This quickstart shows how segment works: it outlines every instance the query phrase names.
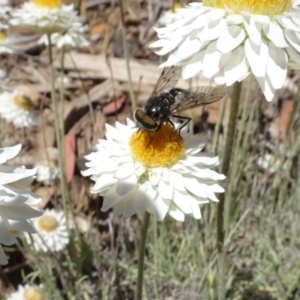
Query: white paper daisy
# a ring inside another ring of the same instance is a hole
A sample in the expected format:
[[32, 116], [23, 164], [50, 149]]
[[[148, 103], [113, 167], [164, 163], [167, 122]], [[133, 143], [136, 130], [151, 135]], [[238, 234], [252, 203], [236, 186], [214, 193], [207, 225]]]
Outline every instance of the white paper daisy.
[[259, 168], [271, 174], [275, 173], [278, 169], [280, 165], [280, 161], [273, 155], [267, 153], [257, 159], [257, 164]]
[[[85, 31], [86, 33], [87, 27], [82, 25], [81, 23], [76, 23], [78, 24], [75, 24], [63, 33], [53, 33], [51, 36], [51, 41], [52, 45], [56, 45], [59, 48], [67, 47], [78, 48], [84, 48], [89, 46], [89, 42], [85, 39], [84, 34]], [[47, 35], [43, 35], [39, 40], [38, 43], [41, 44], [48, 46], [49, 43]]]
[[122, 214], [126, 217], [147, 210], [158, 220], [163, 220], [167, 213], [177, 220], [181, 221], [185, 220], [185, 214], [191, 215], [197, 219], [201, 218], [200, 205], [212, 201], [218, 201], [214, 193], [224, 193], [224, 189], [216, 182], [225, 179], [222, 175], [208, 168], [216, 166], [219, 162], [217, 157], [211, 157], [200, 152], [204, 145], [199, 145], [199, 141], [188, 137], [186, 133], [182, 131], [184, 141], [176, 130], [168, 124], [163, 124], [160, 130], [152, 133], [136, 131], [134, 122], [127, 120], [127, 126], [116, 122], [116, 128], [106, 124], [106, 140], [99, 140], [97, 151], [86, 156], [88, 169], [81, 173], [85, 176], [90, 176], [95, 183], [91, 190], [92, 193], [97, 193], [104, 197], [102, 212], [114, 207], [114, 213], [118, 215]]
[[0, 31], [0, 54], [6, 54], [11, 53], [15, 50], [13, 50], [14, 40], [10, 38], [7, 37], [4, 32]]
[[43, 291], [42, 286], [33, 286], [26, 284], [25, 286], [21, 285], [19, 285], [17, 290], [6, 297], [6, 300], [42, 300], [46, 299], [46, 297]]
[[[41, 198], [37, 195], [29, 192], [25, 189], [33, 180], [36, 170], [37, 169], [26, 169], [22, 167], [18, 167], [3, 165], [6, 161], [15, 157], [21, 149], [21, 145], [17, 145], [17, 146], [0, 149], [0, 243], [7, 246], [12, 245], [16, 242], [16, 237], [19, 232], [27, 232], [34, 233], [35, 231], [28, 219], [39, 217], [38, 216], [42, 215], [42, 212], [32, 207], [39, 203]], [[8, 262], [4, 252], [0, 244], [0, 263], [5, 264]]]
[[37, 172], [36, 181], [40, 182], [47, 186], [53, 185], [56, 179], [58, 179], [60, 175], [60, 171], [58, 165], [58, 157], [59, 153], [57, 148], [50, 147], [45, 150], [45, 151], [39, 160], [36, 166], [37, 166]]
[[183, 78], [188, 79], [199, 73], [208, 78], [214, 78], [215, 84], [225, 84], [230, 87], [234, 82], [243, 80], [250, 73], [254, 74], [267, 100], [272, 100], [276, 90], [281, 88], [286, 77], [288, 64], [292, 67], [298, 67], [300, 63], [300, 10], [296, 7], [297, 1], [268, 0], [259, 1], [203, 0], [203, 3], [190, 3], [188, 7], [177, 10], [178, 19], [165, 27], [157, 29], [159, 40], [149, 46], [155, 48], [161, 48], [156, 54], [163, 55], [172, 52], [167, 61], [160, 66], [164, 67], [174, 65], [183, 65]]
[[3, 92], [0, 96], [0, 113], [1, 117], [5, 119], [9, 122], [11, 122], [18, 127], [31, 127], [37, 125], [37, 114], [34, 110], [34, 105], [32, 101], [27, 97], [17, 90], [13, 92]]
[[22, 4], [21, 8], [12, 11], [12, 18], [10, 21], [11, 24], [15, 26], [27, 26], [35, 30], [40, 33], [52, 34], [57, 32], [58, 33], [62, 33], [67, 31], [73, 26], [82, 26], [82, 18], [78, 16], [76, 11], [73, 5], [68, 5], [70, 6], [63, 5], [61, 0], [33, 0]]
[[69, 237], [67, 228], [65, 215], [63, 211], [59, 212], [53, 209], [46, 209], [42, 216], [33, 220], [33, 225], [36, 230], [37, 234], [33, 235], [25, 234], [26, 239], [28, 244], [32, 245], [35, 250], [43, 252], [54, 251], [60, 251], [64, 249], [68, 245], [69, 241]]

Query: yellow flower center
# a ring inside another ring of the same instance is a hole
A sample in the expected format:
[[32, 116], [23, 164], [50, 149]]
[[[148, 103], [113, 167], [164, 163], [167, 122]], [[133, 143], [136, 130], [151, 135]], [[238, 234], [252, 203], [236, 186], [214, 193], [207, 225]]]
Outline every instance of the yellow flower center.
[[6, 36], [3, 32], [0, 31], [0, 42], [1, 42], [5, 41], [7, 37]]
[[34, 105], [33, 103], [28, 97], [20, 95], [16, 95], [13, 99], [14, 102], [17, 107], [18, 105], [18, 107], [29, 111], [34, 109]]
[[176, 13], [177, 10], [183, 7], [182, 6], [180, 3], [176, 2], [175, 2], [172, 7], [172, 10], [171, 8], [172, 13]]
[[48, 215], [43, 215], [38, 221], [39, 227], [45, 231], [49, 232], [53, 231], [59, 226], [59, 222], [52, 216]]
[[255, 14], [266, 15], [272, 17], [272, 16], [281, 14], [281, 13], [290, 11], [292, 5], [292, 1], [284, 0], [227, 0], [203, 0], [203, 5], [208, 6], [224, 9], [229, 9], [233, 13], [239, 13], [245, 10], [249, 10], [250, 14]]
[[39, 288], [35, 287], [30, 287], [26, 289], [25, 290], [23, 294], [23, 298], [26, 300], [44, 300], [45, 298], [42, 292]]
[[185, 151], [183, 144], [183, 140], [177, 131], [169, 124], [163, 124], [159, 130], [155, 132], [150, 132], [138, 131], [133, 134], [130, 139], [129, 143], [131, 151], [133, 157], [146, 167], [148, 168], [155, 167], [168, 167], [172, 165], [178, 161]]
[[35, 6], [38, 6], [44, 8], [48, 8], [50, 9], [57, 8], [61, 7], [62, 3], [61, 0], [33, 0], [33, 4], [34, 2]]

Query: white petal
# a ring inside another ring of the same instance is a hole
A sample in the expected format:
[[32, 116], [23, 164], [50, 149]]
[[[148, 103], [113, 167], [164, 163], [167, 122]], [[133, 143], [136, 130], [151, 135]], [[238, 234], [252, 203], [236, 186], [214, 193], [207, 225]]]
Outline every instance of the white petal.
[[208, 190], [211, 192], [217, 193], [221, 193], [225, 192], [224, 188], [218, 184], [214, 183], [216, 184], [213, 184], [208, 186]]
[[21, 144], [18, 144], [18, 145], [10, 147], [1, 148], [0, 151], [0, 164], [2, 164], [6, 162], [8, 160], [13, 158], [20, 152], [21, 148]]
[[187, 175], [183, 177], [184, 184], [187, 190], [193, 194], [202, 198], [207, 198], [207, 186], [204, 184], [199, 183], [195, 178], [190, 175]]
[[226, 21], [229, 23], [239, 25], [237, 24], [242, 24], [244, 20], [243, 16], [238, 14], [231, 14], [226, 16]]
[[162, 49], [158, 51], [156, 51], [154, 52], [158, 55], [164, 55], [175, 49], [182, 41], [184, 39], [180, 38], [176, 38], [178, 39], [172, 39], [167, 42], [169, 43], [166, 43]]
[[203, 44], [197, 39], [193, 39], [191, 40], [189, 36], [188, 36], [186, 40], [182, 43], [174, 53], [175, 56], [183, 60], [189, 57], [199, 51]]
[[145, 183], [139, 187], [139, 191], [138, 192], [136, 202], [136, 208], [137, 212], [142, 213], [142, 212], [146, 211], [147, 208], [151, 206], [151, 204], [155, 198], [157, 194], [157, 191], [153, 189], [151, 185], [147, 182]]
[[283, 49], [276, 47], [273, 43], [269, 43], [269, 54], [267, 67], [266, 72], [274, 89], [280, 89], [282, 86], [286, 78], [287, 72], [287, 55]]
[[175, 65], [180, 62], [180, 58], [177, 57], [173, 54], [171, 54], [168, 58], [168, 60], [164, 63], [159, 66], [159, 68], [163, 68], [168, 67]]
[[161, 177], [159, 176], [160, 175], [153, 172], [152, 171], [149, 175], [149, 182], [150, 182], [152, 186], [157, 186], [159, 183]]
[[226, 63], [229, 59], [231, 54], [231, 52], [222, 54], [222, 53], [217, 50], [216, 51], [216, 46], [217, 42], [213, 42], [211, 43], [210, 43], [206, 49], [206, 50], [203, 62], [203, 69], [202, 73], [204, 77], [209, 78], [210, 78], [218, 72]]
[[216, 194], [210, 191], [208, 191], [208, 198], [211, 200], [215, 202], [219, 202], [218, 198], [214, 195]]
[[170, 171], [170, 181], [171, 181], [173, 185], [176, 190], [184, 192], [185, 190], [185, 188], [183, 184], [182, 174], [178, 173], [179, 172]]
[[183, 66], [182, 75], [183, 79], [185, 80], [193, 77], [202, 70], [203, 63], [202, 65], [205, 53], [205, 50], [202, 50], [197, 53], [188, 61], [186, 66], [184, 68]]
[[224, 70], [222, 69], [218, 71], [214, 76], [214, 81], [216, 85], [224, 85], [226, 82], [224, 74]]
[[256, 78], [262, 90], [267, 101], [271, 101], [274, 98], [275, 90], [271, 84], [268, 78], [268, 76], [264, 76], [266, 77], [258, 77]]
[[294, 47], [288, 46], [287, 50], [288, 54], [292, 60], [298, 64], [299, 66], [300, 64], [300, 57], [299, 53], [293, 48]]
[[294, 47], [297, 52], [300, 52], [300, 38], [299, 33], [297, 33], [291, 30], [286, 29], [285, 32], [285, 36], [289, 43]]
[[282, 26], [286, 28], [286, 29], [290, 29], [294, 31], [300, 31], [299, 25], [298, 27], [289, 17], [282, 16], [278, 16], [278, 19]]
[[198, 205], [197, 201], [193, 200], [194, 201], [191, 201], [192, 212], [192, 216], [196, 219], [200, 219], [201, 218], [201, 214], [199, 204]]
[[121, 201], [122, 197], [118, 196], [116, 192], [117, 183], [109, 189], [107, 194], [104, 198], [103, 203], [103, 207], [102, 205], [101, 211], [105, 212], [107, 211], [119, 202]]
[[106, 137], [108, 141], [112, 141], [116, 138], [118, 138], [118, 133], [117, 129], [112, 126], [108, 124], [105, 124], [106, 133]]
[[204, 30], [198, 33], [197, 36], [201, 42], [212, 41], [216, 39], [220, 36], [221, 32], [222, 26], [226, 26], [226, 21], [223, 19], [219, 20], [217, 20], [209, 22], [208, 27]]
[[6, 221], [0, 216], [0, 242], [5, 245], [11, 245], [15, 243], [16, 241], [16, 240], [11, 234], [8, 228], [9, 226], [8, 222]]
[[244, 41], [245, 37], [245, 31], [239, 26], [234, 25], [228, 26], [227, 25], [222, 28], [222, 33], [219, 38], [217, 42], [217, 48], [221, 53], [225, 53], [229, 52], [234, 49], [238, 46]]
[[114, 174], [102, 174], [96, 181], [95, 185], [91, 188], [91, 192], [94, 193], [98, 193], [102, 191], [115, 184], [118, 181], [115, 177], [114, 179]]
[[261, 40], [261, 34], [262, 24], [255, 19], [255, 18], [251, 16], [250, 18], [245, 18], [244, 21], [245, 28], [247, 31], [249, 38], [255, 45], [260, 46]]
[[136, 195], [138, 191], [138, 186], [135, 186], [124, 198], [123, 196], [122, 202], [124, 203], [123, 208], [124, 208], [123, 213], [124, 218], [128, 218], [137, 213], [136, 206]]
[[286, 43], [282, 29], [278, 24], [278, 23], [273, 21], [268, 24], [267, 23], [263, 25], [263, 28], [264, 32], [269, 39], [278, 47], [282, 48], [287, 47], [287, 43]]
[[130, 176], [134, 172], [134, 168], [133, 163], [129, 162], [130, 163], [125, 163], [120, 166], [114, 174], [114, 178], [121, 180]]
[[170, 181], [160, 180], [158, 187], [158, 189], [157, 189], [160, 195], [163, 199], [172, 199], [173, 197], [173, 186], [171, 182]]
[[229, 86], [231, 85], [247, 73], [249, 66], [249, 65], [246, 59], [245, 54], [244, 45], [243, 47], [242, 45], [237, 48], [233, 50], [231, 58], [225, 65], [224, 68], [224, 73], [226, 81], [226, 85]]
[[130, 176], [130, 177], [126, 179], [126, 181], [117, 182], [117, 184], [116, 191], [117, 195], [121, 196], [125, 196], [126, 194], [130, 192], [137, 183], [135, 176]]
[[216, 181], [220, 180], [224, 180], [226, 177], [226, 176], [210, 169], [201, 169], [197, 168], [197, 171], [192, 172], [192, 175], [198, 178], [204, 179], [208, 179]]
[[260, 46], [255, 45], [250, 39], [247, 39], [245, 43], [245, 51], [248, 62], [253, 73], [255, 77], [261, 77], [265, 76], [266, 68], [268, 57], [268, 47], [266, 43], [262, 38], [260, 45]]
[[185, 218], [185, 214], [177, 207], [175, 205], [171, 205], [171, 206], [168, 212], [170, 216], [174, 218], [176, 220], [180, 222], [183, 222]]
[[206, 14], [207, 19], [209, 19], [210, 21], [221, 20], [219, 19], [223, 20], [222, 19], [225, 14], [225, 10], [221, 9], [214, 9], [216, 8], [213, 9]]
[[151, 207], [149, 208], [150, 214], [151, 212], [154, 216], [156, 220], [161, 221], [164, 219], [169, 209], [169, 203], [165, 202], [158, 194], [157, 197], [151, 204]]
[[185, 214], [189, 214], [192, 212], [192, 208], [190, 202], [190, 197], [191, 197], [186, 191], [182, 192], [175, 190], [174, 193], [173, 201]]

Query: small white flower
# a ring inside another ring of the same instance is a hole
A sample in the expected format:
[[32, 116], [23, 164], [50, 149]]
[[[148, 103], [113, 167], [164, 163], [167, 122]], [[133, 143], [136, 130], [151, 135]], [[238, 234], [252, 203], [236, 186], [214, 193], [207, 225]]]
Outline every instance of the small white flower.
[[257, 161], [257, 165], [263, 170], [267, 171], [271, 174], [272, 174], [277, 171], [279, 166], [280, 166], [280, 161], [273, 155], [267, 153], [263, 156], [258, 158]]
[[15, 26], [26, 26], [30, 27], [40, 33], [52, 34], [55, 33], [62, 33], [67, 32], [70, 28], [74, 27], [78, 27], [82, 26], [82, 18], [78, 16], [76, 11], [73, 5], [67, 6], [62, 4], [61, 0], [33, 0], [22, 4], [21, 8], [17, 9], [12, 12], [12, 18], [10, 21], [11, 24]]
[[60, 172], [58, 166], [58, 149], [56, 148], [48, 148], [44, 151], [48, 152], [43, 154], [41, 158], [37, 164], [37, 172], [36, 181], [40, 182], [47, 186], [50, 186], [54, 184], [55, 180], [59, 178]]
[[[89, 46], [89, 42], [84, 38], [84, 32], [88, 29], [80, 23], [76, 23], [78, 24], [75, 24], [67, 30], [65, 32], [61, 33], [56, 32], [51, 35], [51, 41], [52, 45], [56, 45], [58, 49], [59, 48], [68, 47], [80, 48], [84, 48]], [[48, 37], [46, 34], [40, 38], [38, 42], [39, 44], [43, 44], [47, 46], [49, 44]]]
[[68, 245], [69, 241], [69, 237], [67, 228], [65, 215], [63, 211], [59, 212], [53, 209], [46, 209], [42, 216], [33, 220], [33, 225], [36, 230], [37, 234], [33, 235], [25, 234], [26, 239], [28, 244], [32, 244], [33, 248], [37, 251], [45, 252], [52, 251], [60, 251], [64, 249]]
[[208, 168], [218, 165], [218, 157], [211, 157], [200, 152], [204, 145], [199, 145], [199, 140], [188, 136], [184, 130], [180, 130], [184, 140], [179, 135], [169, 124], [163, 124], [159, 131], [150, 133], [146, 132], [136, 132], [135, 124], [128, 119], [126, 126], [116, 122], [116, 128], [106, 124], [106, 140], [99, 140], [97, 151], [86, 156], [88, 169], [81, 173], [85, 176], [90, 176], [95, 183], [91, 190], [92, 193], [97, 193], [104, 197], [102, 211], [106, 211], [112, 207], [117, 215], [122, 214], [126, 217], [147, 210], [158, 220], [163, 220], [167, 214], [180, 221], [185, 220], [185, 214], [191, 215], [197, 219], [201, 219], [200, 205], [212, 201], [218, 201], [214, 193], [224, 193], [224, 189], [216, 182], [226, 177]]
[[12, 53], [14, 52], [13, 47], [14, 43], [15, 45], [15, 40], [6, 36], [4, 33], [0, 31], [0, 54], [5, 54]]
[[275, 91], [281, 88], [286, 77], [288, 65], [295, 68], [299, 68], [300, 62], [300, 10], [296, 6], [297, 2], [276, 0], [259, 1], [203, 0], [203, 3], [190, 3], [188, 7], [177, 11], [176, 21], [162, 28], [156, 29], [159, 40], [153, 43], [150, 47], [161, 48], [156, 54], [163, 55], [172, 52], [167, 60], [161, 67], [176, 65], [183, 66], [183, 78], [188, 79], [199, 73], [208, 78], [214, 78], [215, 84], [231, 86], [234, 82], [241, 81], [251, 73], [255, 76], [267, 100], [270, 101], [274, 97]]
[[34, 109], [34, 105], [30, 99], [18, 91], [12, 92], [3, 92], [0, 96], [0, 113], [1, 117], [19, 127], [31, 127], [37, 125], [37, 115]]
[[[37, 169], [26, 169], [22, 167], [18, 167], [3, 165], [7, 160], [11, 159], [17, 155], [21, 149], [21, 145], [17, 145], [17, 146], [0, 149], [0, 243], [8, 246], [15, 243], [18, 232], [25, 232], [36, 233], [28, 219], [39, 217], [42, 213], [42, 212], [32, 207], [40, 202], [40, 197], [24, 189], [32, 182]], [[7, 260], [4, 252], [0, 244], [0, 264], [6, 264]]]
[[45, 295], [42, 289], [42, 286], [33, 286], [26, 284], [25, 286], [21, 285], [19, 285], [17, 290], [6, 297], [6, 300], [42, 300], [46, 299], [45, 296]]

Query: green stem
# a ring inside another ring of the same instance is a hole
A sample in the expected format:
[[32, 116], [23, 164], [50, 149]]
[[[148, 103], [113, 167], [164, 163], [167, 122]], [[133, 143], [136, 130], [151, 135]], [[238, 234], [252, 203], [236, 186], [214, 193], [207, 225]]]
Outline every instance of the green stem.
[[[233, 150], [234, 141], [236, 129], [237, 119], [239, 107], [239, 103], [242, 83], [237, 81], [234, 85], [231, 100], [230, 114], [225, 147], [221, 173], [228, 176], [229, 172], [230, 163]], [[222, 300], [225, 299], [225, 281], [226, 273], [225, 266], [224, 243], [225, 232], [224, 223], [225, 193], [219, 195], [219, 201], [217, 209], [217, 235], [218, 265], [219, 269], [218, 286], [218, 300]]]
[[55, 74], [53, 64], [53, 59], [51, 41], [51, 35], [48, 34], [48, 49], [49, 63], [51, 78], [51, 101], [53, 108], [53, 113], [54, 117], [55, 127], [56, 140], [58, 149], [59, 157], [59, 166], [61, 174], [60, 180], [61, 184], [63, 204], [65, 213], [67, 218], [69, 210], [69, 195], [65, 176], [64, 161], [64, 153], [63, 142], [62, 142], [64, 134], [63, 129], [60, 125], [60, 121], [58, 104], [56, 95], [55, 94]]
[[144, 217], [143, 223], [141, 231], [141, 237], [139, 249], [138, 266], [137, 288], [136, 291], [136, 300], [142, 300], [143, 282], [144, 260], [145, 249], [147, 233], [149, 225], [150, 218], [150, 214], [146, 211]]

